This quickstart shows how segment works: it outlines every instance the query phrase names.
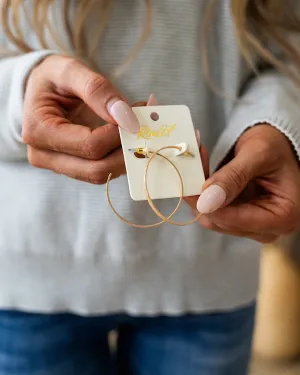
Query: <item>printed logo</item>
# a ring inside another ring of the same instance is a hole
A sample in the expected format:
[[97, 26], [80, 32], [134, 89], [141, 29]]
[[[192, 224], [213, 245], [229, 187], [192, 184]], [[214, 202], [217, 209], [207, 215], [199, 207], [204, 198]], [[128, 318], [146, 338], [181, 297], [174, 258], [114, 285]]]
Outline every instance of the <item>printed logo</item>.
[[165, 136], [165, 137], [169, 137], [172, 131], [175, 129], [176, 125], [175, 123], [174, 125], [170, 126], [166, 125], [162, 125], [159, 129], [155, 130], [152, 129], [148, 126], [142, 126], [137, 136], [138, 136], [138, 139], [146, 139], [148, 140], [152, 138], [152, 137], [159, 138]]

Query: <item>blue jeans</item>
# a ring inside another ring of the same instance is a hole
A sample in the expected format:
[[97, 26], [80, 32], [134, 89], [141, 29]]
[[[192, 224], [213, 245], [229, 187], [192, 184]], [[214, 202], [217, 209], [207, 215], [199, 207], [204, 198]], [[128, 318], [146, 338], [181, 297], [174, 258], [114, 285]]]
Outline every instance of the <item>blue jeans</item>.
[[[109, 375], [113, 374], [130, 375], [246, 375], [249, 360], [255, 310], [254, 306], [228, 313], [202, 314], [177, 317], [132, 317], [121, 315], [94, 317], [84, 317], [68, 314], [46, 315], [7, 311], [0, 311], [0, 375]], [[112, 330], [118, 330], [119, 334], [118, 348], [115, 353], [111, 352], [108, 343], [108, 333]]]

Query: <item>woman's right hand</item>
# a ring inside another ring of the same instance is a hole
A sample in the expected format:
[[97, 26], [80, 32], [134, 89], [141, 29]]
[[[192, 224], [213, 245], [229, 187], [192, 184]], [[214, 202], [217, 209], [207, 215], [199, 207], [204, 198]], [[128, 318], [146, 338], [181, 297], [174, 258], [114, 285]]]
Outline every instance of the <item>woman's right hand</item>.
[[[28, 160], [33, 166], [50, 170], [80, 180], [96, 184], [104, 184], [110, 172], [115, 178], [126, 172], [117, 124], [131, 133], [137, 133], [139, 129], [139, 124], [132, 110], [121, 95], [107, 79], [91, 70], [78, 60], [68, 57], [52, 55], [47, 57], [36, 67], [32, 71], [28, 79], [25, 93], [23, 127], [22, 135], [24, 141], [28, 146]], [[101, 118], [108, 124], [95, 128], [95, 118], [99, 123]]]

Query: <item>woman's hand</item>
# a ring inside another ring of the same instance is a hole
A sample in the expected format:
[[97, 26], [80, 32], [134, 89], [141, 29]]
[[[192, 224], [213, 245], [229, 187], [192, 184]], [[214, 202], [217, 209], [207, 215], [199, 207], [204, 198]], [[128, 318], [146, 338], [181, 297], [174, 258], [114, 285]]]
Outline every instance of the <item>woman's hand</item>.
[[[130, 132], [135, 133], [139, 132], [139, 124], [132, 110], [121, 95], [106, 78], [88, 69], [85, 65], [73, 58], [61, 56], [49, 56], [32, 71], [28, 79], [25, 93], [23, 127], [23, 140], [28, 146], [28, 159], [33, 166], [50, 170], [77, 179], [97, 184], [104, 184], [110, 172], [116, 177], [126, 172], [117, 124]], [[100, 127], [102, 119], [108, 123]]]
[[263, 124], [251, 128], [242, 135], [236, 144], [232, 160], [211, 176], [206, 182], [203, 188], [203, 192], [200, 197], [190, 197], [185, 200], [195, 209], [197, 204], [198, 211], [204, 213], [199, 222], [203, 227], [234, 236], [248, 237], [263, 243], [271, 242], [281, 235], [287, 234], [295, 230], [300, 222], [300, 172], [299, 165], [291, 145], [286, 137], [272, 126]]

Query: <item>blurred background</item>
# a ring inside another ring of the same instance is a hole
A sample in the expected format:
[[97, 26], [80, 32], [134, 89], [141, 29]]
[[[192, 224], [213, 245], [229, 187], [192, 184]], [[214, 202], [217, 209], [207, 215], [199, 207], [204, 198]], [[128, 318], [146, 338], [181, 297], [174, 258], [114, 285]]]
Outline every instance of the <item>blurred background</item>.
[[255, 335], [253, 345], [253, 360], [250, 375], [300, 375], [300, 231], [292, 236], [281, 239], [277, 244], [265, 246], [262, 252], [262, 256], [260, 282], [260, 289], [258, 301], [258, 306]]

